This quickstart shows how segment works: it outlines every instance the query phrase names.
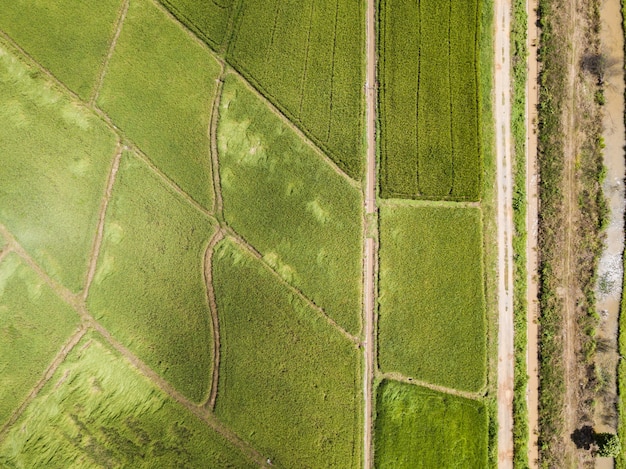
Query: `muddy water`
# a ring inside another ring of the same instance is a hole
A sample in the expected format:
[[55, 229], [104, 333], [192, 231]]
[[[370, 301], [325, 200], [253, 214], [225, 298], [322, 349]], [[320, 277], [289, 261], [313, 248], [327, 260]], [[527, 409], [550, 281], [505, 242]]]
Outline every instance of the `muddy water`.
[[[606, 343], [606, 350], [600, 346], [598, 354], [598, 366], [607, 374], [607, 394], [598, 396], [594, 426], [596, 431], [616, 431], [617, 418], [615, 407], [616, 388], [615, 373], [618, 358], [617, 347], [617, 330], [623, 271], [622, 255], [624, 246], [624, 177], [625, 173], [624, 154], [625, 137], [624, 120], [624, 71], [623, 38], [620, 0], [603, 0], [601, 8], [602, 27], [601, 32], [602, 51], [607, 60], [607, 68], [605, 76], [604, 137], [606, 145], [604, 152], [604, 163], [607, 169], [607, 175], [603, 188], [611, 209], [610, 222], [607, 232], [606, 245], [599, 264], [597, 293], [598, 297], [597, 308], [602, 318], [598, 336]], [[597, 468], [613, 468], [613, 459], [599, 458], [596, 463]]]

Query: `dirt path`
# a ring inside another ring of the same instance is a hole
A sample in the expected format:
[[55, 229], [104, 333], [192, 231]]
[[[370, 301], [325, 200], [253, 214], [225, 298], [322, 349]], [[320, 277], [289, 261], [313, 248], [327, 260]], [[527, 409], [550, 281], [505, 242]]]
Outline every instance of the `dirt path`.
[[537, 441], [538, 429], [538, 393], [539, 389], [538, 340], [538, 260], [537, 253], [538, 215], [538, 189], [537, 156], [538, 140], [536, 124], [538, 120], [538, 70], [537, 49], [539, 33], [537, 26], [537, 0], [527, 0], [526, 6], [528, 15], [527, 44], [528, 56], [528, 72], [526, 94], [526, 179], [527, 217], [526, 221], [527, 237], [526, 251], [527, 257], [526, 271], [527, 275], [527, 370], [529, 378], [527, 388], [528, 421], [529, 431], [528, 457], [530, 468], [538, 468], [538, 445]]
[[474, 400], [481, 400], [486, 396], [483, 394], [463, 391], [434, 384], [427, 382], [414, 379], [397, 372], [388, 372], [380, 375], [381, 378], [397, 381], [430, 389], [441, 393], [453, 395]]
[[31, 402], [33, 401], [43, 387], [52, 377], [59, 366], [88, 330], [83, 323], [79, 328], [67, 341], [62, 347], [46, 370], [43, 375], [25, 399], [13, 413], [10, 418], [3, 426], [0, 430], [0, 441], [2, 441], [10, 428], [18, 419]]
[[512, 241], [513, 228], [512, 191], [513, 182], [512, 171], [510, 122], [511, 118], [510, 91], [510, 23], [511, 8], [510, 0], [497, 0], [496, 5], [495, 32], [495, 104], [497, 179], [497, 232], [498, 254], [498, 308], [499, 312], [498, 351], [498, 385], [497, 389], [498, 427], [498, 468], [512, 468], [513, 446], [512, 428], [513, 424], [514, 351], [513, 336], [513, 274]]
[[96, 235], [90, 256], [89, 267], [85, 284], [82, 295], [83, 299], [86, 299], [96, 271], [97, 260], [102, 242], [104, 231], [105, 217], [108, 205], [111, 198], [112, 190], [119, 167], [122, 155], [125, 147], [118, 142], [108, 178], [106, 190], [101, 203], [98, 225]]
[[224, 236], [222, 230], [218, 229], [208, 244], [205, 255], [204, 264], [204, 275], [212, 325], [213, 347], [213, 357], [212, 378], [208, 397], [203, 407], [207, 410], [212, 411], [214, 410], [218, 387], [220, 358], [220, 341], [219, 322], [217, 304], [213, 285], [212, 270], [212, 264], [214, 249], [217, 243], [222, 240]]
[[108, 65], [112, 57], [128, 11], [130, 0], [124, 0], [120, 8], [114, 34], [109, 47], [107, 55], [104, 61], [93, 91], [92, 96], [89, 102], [90, 107], [94, 107], [99, 95], [108, 67]]
[[222, 94], [224, 75], [224, 66], [221, 64], [222, 69], [218, 78], [211, 114], [209, 126], [207, 131], [210, 145], [210, 155], [213, 190], [213, 212], [215, 216], [220, 222], [224, 220], [223, 207], [223, 200], [219, 170], [218, 130], [219, 116], [219, 110]]
[[364, 401], [364, 469], [370, 469], [373, 465], [373, 451], [372, 442], [373, 420], [373, 405], [375, 398], [373, 394], [373, 382], [376, 369], [376, 340], [375, 325], [376, 303], [376, 284], [375, 280], [377, 259], [377, 242], [375, 238], [367, 236], [367, 220], [377, 213], [376, 198], [376, 73], [377, 62], [376, 41], [376, 21], [375, 0], [367, 0], [366, 19], [366, 132], [367, 139], [366, 175], [364, 199], [365, 217], [364, 225], [365, 233], [364, 260], [364, 296], [363, 301], [365, 333], [364, 381], [363, 385]]

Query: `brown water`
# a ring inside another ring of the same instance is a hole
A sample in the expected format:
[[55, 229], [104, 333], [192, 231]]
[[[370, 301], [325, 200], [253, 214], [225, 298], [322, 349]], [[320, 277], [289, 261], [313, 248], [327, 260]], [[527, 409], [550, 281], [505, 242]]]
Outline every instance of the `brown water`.
[[[607, 375], [607, 393], [598, 395], [594, 426], [596, 431], [615, 432], [617, 423], [616, 405], [616, 368], [618, 359], [617, 342], [618, 318], [622, 286], [623, 270], [622, 256], [624, 245], [624, 177], [625, 173], [624, 154], [625, 137], [624, 118], [624, 74], [623, 36], [620, 0], [603, 0], [601, 7], [601, 35], [602, 51], [607, 60], [605, 79], [604, 136], [606, 146], [604, 152], [604, 163], [607, 169], [607, 175], [603, 188], [611, 210], [610, 223], [606, 233], [606, 244], [598, 267], [597, 308], [602, 318], [598, 336], [606, 345], [606, 350], [599, 348], [597, 364]], [[597, 458], [595, 467], [604, 469], [613, 467], [613, 460], [608, 458]]]

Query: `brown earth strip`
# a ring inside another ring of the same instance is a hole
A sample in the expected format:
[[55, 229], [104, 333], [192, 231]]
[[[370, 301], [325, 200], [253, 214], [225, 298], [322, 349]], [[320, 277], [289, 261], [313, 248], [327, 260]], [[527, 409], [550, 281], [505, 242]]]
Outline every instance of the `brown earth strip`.
[[209, 395], [203, 407], [208, 411], [213, 411], [217, 395], [219, 380], [220, 352], [220, 337], [218, 311], [212, 276], [212, 263], [215, 245], [223, 239], [224, 235], [220, 228], [210, 241], [207, 247], [204, 260], [204, 277], [212, 324], [213, 348], [213, 359], [212, 378], [210, 386]]
[[209, 126], [207, 131], [210, 143], [210, 157], [214, 197], [213, 200], [213, 212], [216, 218], [221, 221], [224, 221], [223, 206], [223, 200], [219, 170], [218, 130], [219, 116], [219, 110], [223, 88], [224, 74], [223, 64], [221, 64], [222, 68], [217, 83], [214, 100], [212, 108]]
[[482, 401], [485, 396], [485, 393], [478, 393], [462, 391], [456, 389], [450, 388], [411, 378], [396, 372], [388, 372], [380, 375], [381, 378], [389, 380], [393, 380], [430, 389], [438, 392], [483, 402]]
[[94, 87], [91, 98], [89, 102], [90, 107], [94, 107], [100, 91], [108, 68], [109, 63], [113, 54], [127, 14], [130, 2], [130, 0], [124, 0], [120, 8], [116, 22], [115, 32], [111, 41], [107, 55], [104, 61], [97, 81]]
[[89, 267], [85, 284], [82, 295], [83, 299], [87, 298], [89, 290], [95, 274], [98, 257], [103, 237], [105, 217], [108, 204], [111, 198], [112, 190], [119, 167], [122, 154], [125, 148], [118, 142], [108, 178], [106, 191], [102, 199], [96, 237], [95, 237], [91, 253]]

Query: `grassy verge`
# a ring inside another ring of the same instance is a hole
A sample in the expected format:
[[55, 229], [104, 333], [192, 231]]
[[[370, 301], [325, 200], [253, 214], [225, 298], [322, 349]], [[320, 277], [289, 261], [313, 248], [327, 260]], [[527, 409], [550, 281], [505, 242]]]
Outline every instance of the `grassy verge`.
[[[539, 297], [540, 313], [539, 442], [541, 467], [563, 467], [572, 456], [565, 442], [565, 395], [567, 386], [577, 386], [572, 392], [574, 401], [570, 409], [577, 426], [590, 424], [596, 370], [594, 366], [595, 332], [598, 317], [595, 308], [596, 269], [602, 246], [601, 231], [605, 223], [607, 211], [601, 185], [603, 175], [601, 125], [595, 94], [599, 77], [584, 68], [576, 69], [574, 103], [570, 91], [571, 26], [568, 15], [576, 14], [581, 23], [575, 39], [582, 38], [578, 52], [581, 56], [598, 53], [598, 1], [585, 4], [585, 9], [575, 13], [567, 11], [568, 6], [561, 0], [541, 0], [538, 6], [542, 32], [539, 55], [542, 65], [540, 80], [539, 141], [540, 206], [539, 221]], [[575, 300], [575, 308], [568, 314], [575, 320], [568, 322], [568, 336], [573, 342], [576, 356], [567, 358], [577, 363], [569, 368], [569, 381], [565, 382], [564, 330], [567, 317], [563, 291], [566, 286], [569, 293], [567, 300]], [[575, 136], [565, 135], [567, 110], [572, 103], [576, 105], [575, 122], [580, 134], [576, 139], [575, 155], [567, 155], [572, 161], [566, 160], [566, 139]], [[573, 179], [566, 178], [567, 165], [573, 165]], [[568, 248], [572, 258], [565, 264], [563, 254]], [[579, 204], [566, 204], [567, 200], [573, 201], [575, 196]]]
[[528, 445], [529, 439], [528, 414], [526, 394], [528, 381], [527, 370], [527, 275], [526, 264], [527, 260], [526, 247], [527, 236], [526, 223], [527, 204], [526, 183], [526, 98], [527, 68], [526, 61], [528, 52], [526, 43], [527, 37], [527, 13], [525, 0], [515, 0], [512, 5], [511, 37], [512, 63], [512, 119], [511, 124], [514, 152], [514, 167], [513, 211], [514, 235], [513, 239], [514, 261], [514, 336], [515, 357], [513, 413], [514, 468], [528, 468]]

